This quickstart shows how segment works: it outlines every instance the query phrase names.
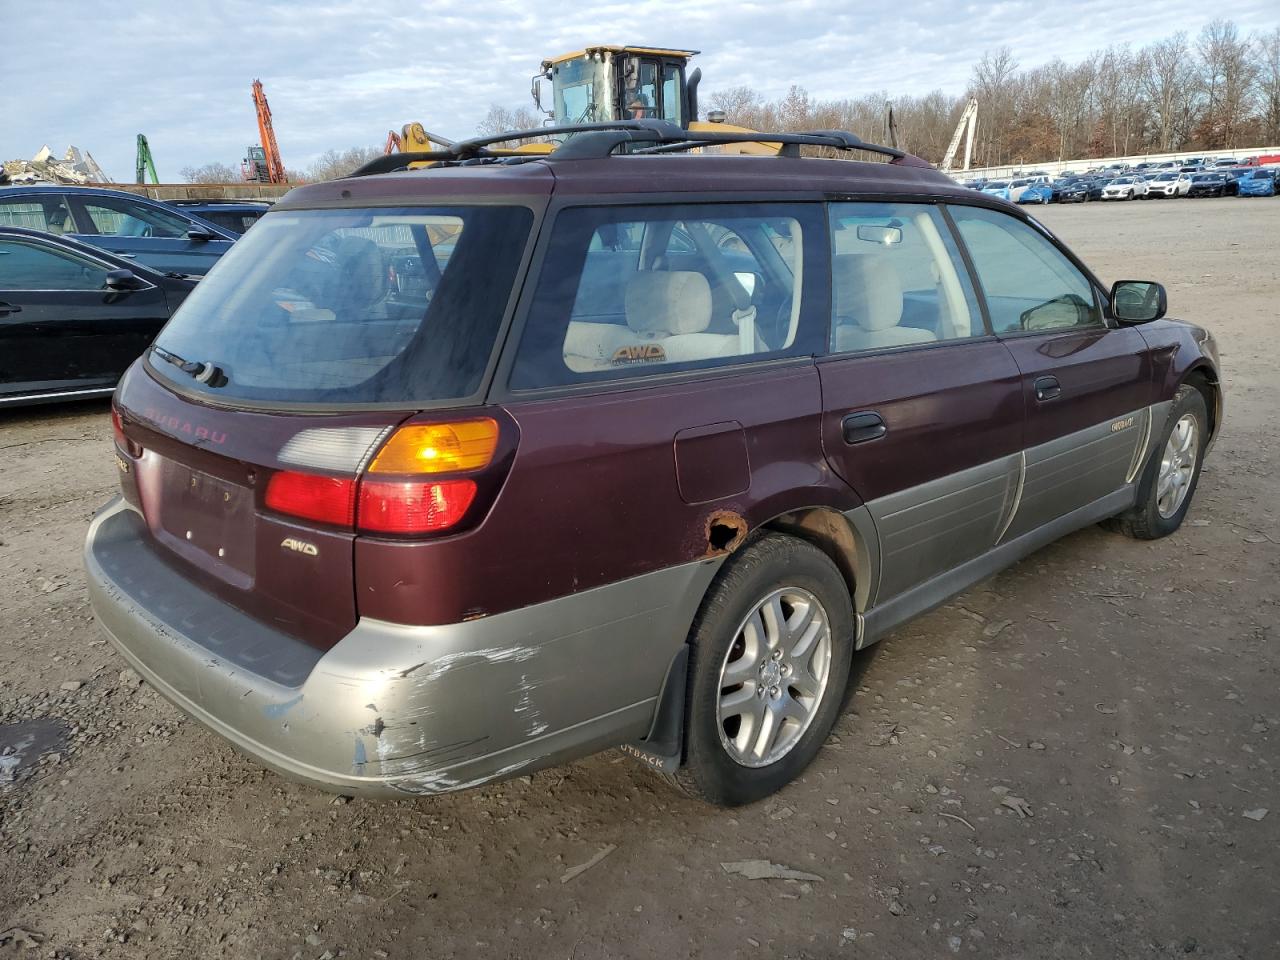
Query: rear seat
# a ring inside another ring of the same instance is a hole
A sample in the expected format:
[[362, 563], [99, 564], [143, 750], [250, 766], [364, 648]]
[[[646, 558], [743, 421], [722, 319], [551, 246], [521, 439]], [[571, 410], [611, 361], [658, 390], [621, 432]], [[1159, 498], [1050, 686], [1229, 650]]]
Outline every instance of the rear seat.
[[564, 362], [573, 372], [589, 372], [637, 362], [681, 362], [736, 355], [739, 351], [738, 336], [731, 334], [706, 333], [712, 322], [712, 292], [706, 277], [695, 271], [649, 271], [636, 274], [628, 281], [625, 296], [626, 325], [577, 321], [569, 322], [564, 345]]

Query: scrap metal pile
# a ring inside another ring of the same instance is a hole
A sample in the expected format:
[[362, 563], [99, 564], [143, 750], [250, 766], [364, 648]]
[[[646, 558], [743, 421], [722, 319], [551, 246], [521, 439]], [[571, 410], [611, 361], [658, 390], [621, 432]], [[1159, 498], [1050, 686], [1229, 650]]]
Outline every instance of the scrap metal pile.
[[108, 183], [113, 182], [99, 166], [89, 153], [69, 145], [61, 160], [57, 158], [46, 144], [31, 160], [11, 160], [3, 162], [3, 176], [0, 181], [14, 183], [47, 182], [67, 184]]

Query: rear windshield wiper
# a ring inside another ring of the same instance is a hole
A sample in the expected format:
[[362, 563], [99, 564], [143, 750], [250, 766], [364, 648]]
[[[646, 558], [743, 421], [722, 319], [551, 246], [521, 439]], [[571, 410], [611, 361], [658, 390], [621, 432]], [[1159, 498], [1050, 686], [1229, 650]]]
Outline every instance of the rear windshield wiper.
[[153, 354], [173, 365], [197, 381], [214, 388], [226, 385], [228, 379], [222, 369], [212, 362], [202, 361], [189, 361], [158, 346], [153, 345], [152, 350]]

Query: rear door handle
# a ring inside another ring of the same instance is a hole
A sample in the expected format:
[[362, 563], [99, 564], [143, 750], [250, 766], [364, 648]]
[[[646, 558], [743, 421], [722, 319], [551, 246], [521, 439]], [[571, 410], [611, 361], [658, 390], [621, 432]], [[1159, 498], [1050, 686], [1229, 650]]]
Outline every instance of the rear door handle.
[[6, 315], [21, 312], [22, 308], [18, 305], [14, 305], [0, 301], [0, 315]]
[[879, 414], [872, 412], [861, 412], [848, 415], [842, 421], [842, 433], [845, 443], [850, 445], [870, 441], [886, 435], [887, 427]]
[[1058, 398], [1061, 394], [1061, 385], [1055, 376], [1038, 377], [1033, 383], [1033, 387], [1037, 401], [1044, 402]]
[[136, 259], [137, 254], [126, 251], [119, 250], [111, 252], [115, 254], [115, 255], [123, 258], [132, 259]]

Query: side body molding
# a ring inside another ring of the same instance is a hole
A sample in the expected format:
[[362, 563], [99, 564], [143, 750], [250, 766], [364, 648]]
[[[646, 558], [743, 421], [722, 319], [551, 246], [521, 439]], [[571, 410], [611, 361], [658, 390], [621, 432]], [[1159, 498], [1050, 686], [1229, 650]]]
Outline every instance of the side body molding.
[[865, 604], [860, 584], [857, 607], [861, 618], [859, 648], [872, 644], [900, 624], [939, 605], [966, 588], [1069, 533], [1121, 512], [1133, 504], [1138, 480], [1164, 428], [1170, 406], [1167, 400], [996, 460], [881, 497], [844, 514], [861, 539], [875, 542], [866, 552], [873, 558]]

